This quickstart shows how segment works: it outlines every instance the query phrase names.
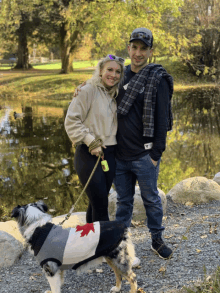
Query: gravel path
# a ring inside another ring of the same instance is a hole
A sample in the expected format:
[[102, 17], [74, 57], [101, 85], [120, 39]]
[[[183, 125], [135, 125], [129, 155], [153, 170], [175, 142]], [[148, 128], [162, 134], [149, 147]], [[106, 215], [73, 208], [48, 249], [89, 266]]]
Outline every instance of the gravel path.
[[[133, 241], [135, 244], [137, 256], [141, 259], [141, 264], [139, 268], [133, 269], [137, 275], [138, 287], [143, 288], [144, 292], [159, 293], [172, 291], [175, 292], [184, 286], [188, 286], [194, 282], [204, 278], [204, 268], [205, 266], [207, 275], [213, 274], [220, 263], [220, 239], [219, 235], [220, 201], [215, 201], [210, 203], [192, 207], [188, 207], [178, 204], [174, 204], [168, 196], [168, 204], [166, 216], [164, 218], [164, 224], [166, 227], [163, 237], [167, 244], [174, 250], [173, 257], [168, 261], [161, 259], [150, 250], [151, 242], [150, 235], [147, 228], [141, 223], [134, 223], [134, 227], [131, 228]], [[40, 293], [50, 289], [47, 282], [40, 268], [34, 258], [26, 251], [14, 266], [7, 269], [0, 269], [0, 293], [28, 293], [35, 292]], [[73, 271], [67, 271], [65, 281], [62, 293], [108, 293], [115, 282], [114, 274], [105, 262], [98, 269], [79, 276]], [[129, 292], [129, 285], [123, 280], [122, 293]]]

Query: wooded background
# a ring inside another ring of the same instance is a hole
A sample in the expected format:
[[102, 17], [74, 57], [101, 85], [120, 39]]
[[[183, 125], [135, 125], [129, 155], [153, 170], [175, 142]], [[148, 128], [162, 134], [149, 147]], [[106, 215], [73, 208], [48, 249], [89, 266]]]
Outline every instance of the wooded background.
[[10, 58], [13, 53], [17, 60], [15, 68], [26, 69], [31, 68], [29, 56], [38, 55], [62, 60], [61, 73], [68, 73], [74, 70], [72, 64], [73, 59], [86, 60], [98, 59], [109, 53], [116, 54], [127, 58], [127, 46], [132, 30], [138, 27], [148, 27], [154, 34], [154, 58], [165, 56], [176, 56], [181, 59], [183, 63], [188, 65], [191, 71], [198, 76], [208, 74], [214, 81], [220, 77], [220, 0], [117, 0], [113, 1], [103, 0], [98, 1], [85, 0], [0, 0], [0, 58]]

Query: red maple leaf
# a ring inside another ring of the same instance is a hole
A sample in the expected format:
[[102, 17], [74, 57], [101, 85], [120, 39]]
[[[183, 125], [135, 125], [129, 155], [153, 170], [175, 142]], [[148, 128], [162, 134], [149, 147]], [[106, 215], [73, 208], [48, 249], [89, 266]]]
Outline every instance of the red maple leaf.
[[94, 227], [93, 223], [89, 224], [91, 223], [87, 223], [87, 224], [83, 226], [79, 226], [79, 224], [76, 228], [76, 232], [81, 231], [82, 231], [81, 235], [79, 236], [82, 237], [87, 236], [91, 230], [92, 231], [95, 233]]

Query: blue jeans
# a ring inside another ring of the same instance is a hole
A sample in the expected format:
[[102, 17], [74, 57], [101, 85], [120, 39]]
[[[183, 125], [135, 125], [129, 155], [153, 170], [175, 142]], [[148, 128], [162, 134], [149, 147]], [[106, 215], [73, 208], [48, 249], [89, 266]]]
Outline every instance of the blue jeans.
[[159, 171], [160, 159], [155, 167], [150, 158], [149, 154], [134, 161], [123, 161], [116, 158], [116, 170], [114, 182], [117, 193], [117, 203], [116, 220], [121, 221], [125, 223], [128, 228], [131, 223], [135, 190], [136, 179], [139, 185], [144, 206], [146, 211], [147, 219], [147, 225], [151, 234], [153, 239], [161, 236], [161, 234], [164, 229], [162, 225], [163, 212], [161, 200], [157, 188], [157, 182]]

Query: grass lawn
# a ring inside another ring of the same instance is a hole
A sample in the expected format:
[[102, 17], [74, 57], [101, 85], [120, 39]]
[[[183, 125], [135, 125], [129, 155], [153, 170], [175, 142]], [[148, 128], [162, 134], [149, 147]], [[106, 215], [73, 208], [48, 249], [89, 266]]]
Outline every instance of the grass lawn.
[[[29, 79], [29, 82], [21, 82], [22, 91], [26, 91], [28, 86], [32, 89], [31, 82], [31, 74], [38, 82], [41, 78], [45, 81], [40, 85], [42, 91], [44, 86], [46, 92], [48, 89], [48, 84], [52, 85], [54, 80], [54, 86], [52, 86], [52, 92], [56, 92], [56, 89], [59, 89], [61, 93], [64, 93], [65, 91], [63, 87], [66, 82], [66, 91], [68, 95], [75, 87], [83, 81], [91, 77], [94, 69], [98, 62], [98, 60], [93, 60], [91, 61], [77, 61], [73, 62], [74, 73], [68, 74], [65, 78], [64, 75], [58, 75], [61, 68], [61, 63], [59, 62], [52, 63], [32, 64], [33, 68], [32, 70], [28, 71], [10, 70], [10, 67], [0, 67], [0, 84], [2, 79], [6, 79], [2, 76], [6, 71], [8, 74], [8, 78], [11, 79], [9, 72], [15, 77], [22, 73], [21, 77], [22, 76]], [[211, 86], [216, 86], [216, 82], [208, 82], [206, 76], [199, 78], [195, 76], [188, 72], [188, 68], [184, 65], [175, 57], [170, 58], [160, 57], [162, 58], [157, 58], [156, 63], [163, 65], [166, 70], [173, 76], [174, 80], [174, 90], [179, 91], [183, 91], [190, 88], [194, 88], [204, 86], [213, 87]], [[125, 64], [126, 65], [130, 64], [130, 59], [126, 59]], [[46, 86], [45, 78], [48, 74], [48, 81]], [[60, 82], [56, 83], [57, 79]], [[71, 84], [70, 80], [74, 81]]]

